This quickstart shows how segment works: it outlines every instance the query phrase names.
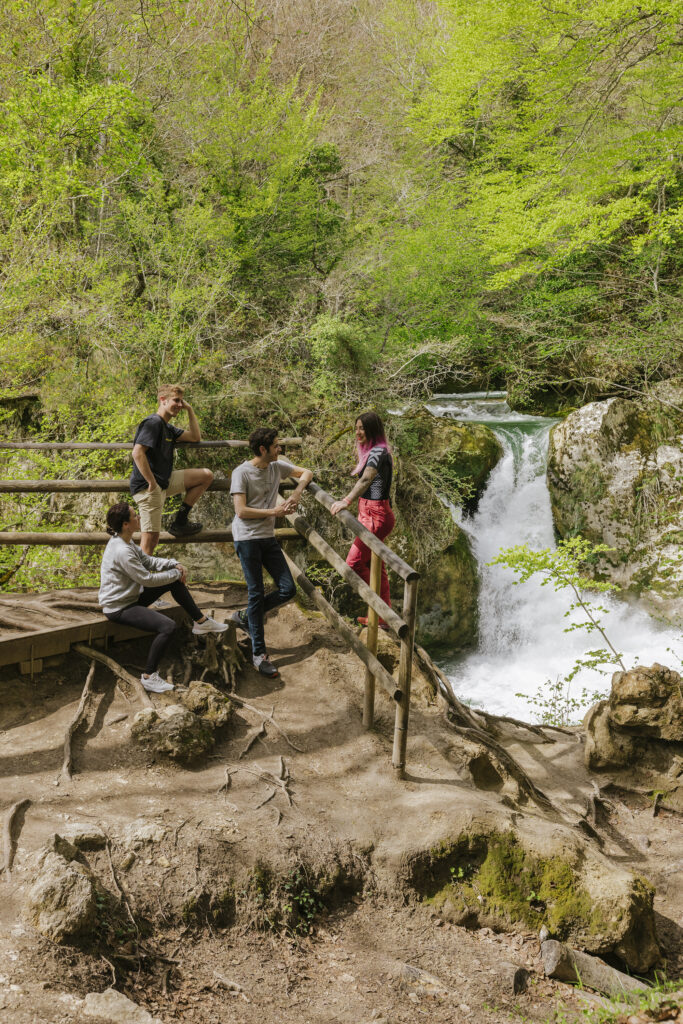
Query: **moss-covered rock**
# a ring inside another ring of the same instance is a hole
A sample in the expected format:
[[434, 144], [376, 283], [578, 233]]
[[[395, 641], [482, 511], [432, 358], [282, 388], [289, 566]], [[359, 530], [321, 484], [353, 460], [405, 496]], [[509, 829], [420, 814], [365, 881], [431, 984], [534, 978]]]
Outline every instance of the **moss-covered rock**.
[[132, 738], [148, 747], [153, 751], [183, 763], [190, 763], [202, 757], [213, 748], [215, 740], [213, 726], [180, 705], [169, 705], [157, 711], [151, 708], [146, 708], [136, 714], [131, 731]]
[[420, 642], [427, 645], [446, 645], [451, 648], [464, 649], [476, 643], [478, 620], [478, 599], [479, 581], [476, 561], [472, 554], [467, 536], [460, 528], [456, 527], [456, 536], [454, 541], [425, 567], [420, 585], [420, 601], [417, 619], [416, 634]]
[[580, 534], [597, 543], [609, 544], [610, 550], [598, 565], [598, 572], [621, 587], [640, 594], [673, 621], [683, 622], [683, 602], [680, 596], [683, 579], [683, 557], [679, 537], [683, 506], [683, 455], [679, 441], [683, 426], [683, 388], [670, 384], [640, 402], [619, 398], [593, 403], [571, 414], [551, 432], [548, 468], [548, 481], [556, 529], [563, 539]]
[[40, 855], [38, 861], [38, 872], [28, 893], [24, 909], [24, 916], [36, 929], [52, 941], [58, 943], [70, 943], [82, 940], [92, 933], [97, 919], [97, 888], [95, 879], [86, 863], [79, 858], [78, 851], [56, 834]]
[[188, 689], [181, 697], [182, 704], [187, 709], [215, 728], [222, 728], [229, 722], [233, 711], [233, 705], [227, 696], [211, 684], [204, 681], [196, 680], [191, 682]]
[[476, 501], [485, 487], [491, 472], [503, 455], [502, 447], [496, 435], [485, 425], [458, 421], [443, 417], [436, 417], [423, 408], [418, 408], [393, 421], [396, 437], [396, 446], [402, 459], [414, 462], [423, 473], [427, 474], [438, 491], [451, 501], [457, 503], [461, 500]]
[[655, 892], [645, 880], [615, 868], [608, 860], [558, 835], [545, 835], [539, 845], [532, 837], [511, 831], [479, 831], [475, 829], [439, 844], [411, 862], [408, 879], [418, 893], [448, 919], [461, 924], [488, 923], [504, 929], [517, 924], [537, 930], [544, 924], [552, 936], [594, 953], [616, 953], [634, 970], [647, 971], [660, 957], [655, 933], [652, 901]]

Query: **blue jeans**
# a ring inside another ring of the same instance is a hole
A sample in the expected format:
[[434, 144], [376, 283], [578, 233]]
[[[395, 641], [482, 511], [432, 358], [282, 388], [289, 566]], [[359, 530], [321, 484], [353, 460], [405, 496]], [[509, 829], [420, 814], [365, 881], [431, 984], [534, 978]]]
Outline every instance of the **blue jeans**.
[[[285, 603], [294, 597], [296, 588], [279, 543], [274, 537], [235, 541], [235, 548], [241, 563], [248, 590], [247, 616], [252, 643], [252, 651], [254, 656], [266, 653], [264, 633], [264, 617], [267, 612]], [[268, 571], [278, 589], [264, 596], [263, 568]]]

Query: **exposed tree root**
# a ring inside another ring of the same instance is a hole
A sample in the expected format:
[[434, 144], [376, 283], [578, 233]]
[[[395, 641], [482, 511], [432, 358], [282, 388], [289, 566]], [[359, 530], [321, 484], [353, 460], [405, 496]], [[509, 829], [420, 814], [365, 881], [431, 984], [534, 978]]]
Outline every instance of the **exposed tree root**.
[[291, 748], [300, 753], [304, 753], [303, 749], [295, 744], [278, 724], [274, 718], [274, 708], [271, 708], [270, 715], [264, 712], [247, 702], [242, 698], [233, 693], [230, 696], [230, 700], [235, 702], [241, 707], [259, 716], [269, 722], [273, 727], [283, 738]]
[[137, 694], [142, 702], [146, 706], [155, 707], [149, 695], [142, 685], [141, 680], [128, 672], [112, 658], [102, 652], [83, 644], [73, 644], [73, 650], [105, 665], [119, 678], [130, 685]]
[[17, 837], [14, 836], [14, 825], [15, 819], [22, 809], [31, 803], [30, 799], [26, 798], [17, 802], [10, 807], [5, 817], [3, 832], [3, 846], [4, 856], [2, 866], [0, 870], [9, 877], [10, 875], [16, 851], [16, 845]]
[[[237, 771], [244, 771], [258, 778], [272, 788], [275, 792], [262, 803], [268, 802], [278, 791], [282, 792], [286, 796], [289, 806], [292, 806], [292, 799], [288, 788], [290, 779], [289, 772], [284, 763], [284, 759], [280, 757], [280, 775], [276, 777], [273, 773], [263, 769], [256, 765], [249, 767], [235, 763], [231, 768], [231, 773]], [[264, 804], [258, 804], [259, 807]]]
[[545, 743], [556, 742], [553, 738], [546, 735], [546, 731], [556, 732], [575, 737], [576, 733], [570, 729], [559, 726], [543, 725], [536, 725], [519, 720], [512, 717], [492, 714], [481, 709], [471, 709], [456, 697], [449, 679], [432, 660], [424, 648], [416, 644], [414, 648], [415, 656], [421, 669], [431, 678], [436, 690], [448, 703], [457, 717], [457, 724], [462, 724], [474, 728], [482, 728], [481, 718], [488, 723], [504, 722], [524, 729], [536, 735]]
[[96, 662], [92, 659], [75, 718], [71, 722], [66, 731], [64, 743], [64, 755], [61, 774], [68, 781], [72, 781], [72, 740], [73, 736], [80, 726], [84, 718], [87, 705], [92, 692], [91, 688], [95, 673]]
[[259, 727], [253, 730], [246, 744], [240, 753], [238, 759], [244, 757], [254, 744], [258, 740], [266, 735], [266, 726], [264, 720]]
[[217, 678], [231, 692], [236, 689], [238, 675], [244, 665], [244, 656], [237, 643], [236, 632], [234, 625], [229, 625], [229, 629], [218, 637], [212, 634], [204, 635], [200, 638], [192, 637], [192, 642], [185, 647], [182, 655], [184, 667], [183, 681], [186, 686], [191, 679]]
[[[502, 777], [509, 776], [514, 780], [520, 793], [532, 800], [546, 811], [554, 811], [552, 804], [543, 792], [537, 787], [524, 769], [482, 725], [477, 719], [474, 712], [457, 699], [446, 676], [435, 664], [423, 648], [416, 646], [415, 650], [418, 656], [420, 666], [433, 682], [435, 688], [447, 705], [446, 712], [447, 721], [465, 738], [478, 744], [486, 750], [493, 767]], [[532, 731], [537, 727], [529, 726]]]

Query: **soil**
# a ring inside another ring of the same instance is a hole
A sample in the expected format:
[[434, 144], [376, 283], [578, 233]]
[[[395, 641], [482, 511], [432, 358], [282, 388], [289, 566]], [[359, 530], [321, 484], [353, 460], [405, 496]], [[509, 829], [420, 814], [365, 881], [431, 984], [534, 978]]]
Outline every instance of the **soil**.
[[[24, 797], [32, 801], [17, 821], [18, 843], [12, 874], [0, 877], [0, 1019], [7, 1024], [70, 1024], [83, 1021], [83, 996], [114, 985], [161, 1022], [284, 1022], [482, 1022], [486, 1024], [552, 1020], [559, 1006], [572, 1020], [584, 1004], [574, 988], [543, 978], [538, 935], [522, 928], [470, 930], [446, 923], [417, 894], [400, 888], [400, 867], [415, 850], [428, 848], [471, 808], [500, 800], [464, 779], [457, 757], [458, 736], [445, 719], [441, 704], [416, 693], [411, 719], [406, 781], [398, 782], [390, 764], [395, 705], [378, 692], [375, 730], [362, 730], [363, 667], [323, 619], [290, 604], [267, 622], [268, 649], [282, 676], [270, 682], [246, 666], [239, 679], [238, 696], [274, 719], [284, 736], [266, 720], [266, 731], [240, 756], [264, 720], [238, 707], [210, 757], [190, 769], [153, 758], [128, 735], [138, 705], [134, 694], [124, 696], [105, 667], [97, 668], [87, 725], [74, 737], [74, 779], [60, 778], [64, 734], [80, 700], [89, 662], [74, 653], [31, 680], [10, 668], [0, 674], [2, 804], [5, 809]], [[121, 888], [125, 899], [106, 936], [81, 948], [52, 944], [25, 923], [21, 910], [38, 851], [54, 832], [63, 832], [76, 822], [100, 825], [110, 841], [110, 847], [83, 854], [108, 892]], [[608, 803], [597, 823], [604, 851], [619, 864], [646, 876], [656, 887], [657, 928], [669, 979], [683, 976], [683, 832], [679, 816], [662, 809], [655, 818], [648, 795], [607, 788]], [[592, 791], [579, 736], [557, 734], [557, 742], [547, 743], [511, 725], [498, 737], [563, 815], [580, 816]], [[256, 865], [291, 879], [299, 870], [294, 920], [253, 885]], [[140, 669], [147, 639], [111, 647], [109, 653], [132, 672]], [[531, 976], [526, 992], [513, 992], [511, 965], [527, 968]], [[338, 873], [323, 899], [314, 891], [322, 869]], [[288, 790], [268, 785], [261, 772], [289, 776]], [[240, 606], [245, 595], [237, 587], [226, 593], [225, 606]], [[222, 890], [238, 904], [217, 908], [211, 901]], [[418, 968], [434, 978], [410, 974], [406, 967]], [[175, 700], [164, 694], [157, 705]]]

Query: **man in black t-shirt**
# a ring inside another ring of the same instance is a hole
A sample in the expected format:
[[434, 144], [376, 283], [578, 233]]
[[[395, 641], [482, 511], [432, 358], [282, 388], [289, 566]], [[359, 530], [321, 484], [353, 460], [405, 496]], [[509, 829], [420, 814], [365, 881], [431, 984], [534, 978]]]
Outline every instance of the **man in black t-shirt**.
[[[134, 468], [130, 480], [130, 490], [139, 510], [141, 522], [141, 549], [150, 556], [159, 540], [163, 505], [167, 496], [184, 493], [184, 501], [168, 529], [176, 536], [187, 536], [202, 530], [202, 523], [187, 520], [191, 509], [213, 480], [213, 473], [208, 469], [173, 470], [175, 444], [201, 441], [201, 433], [194, 409], [183, 399], [184, 389], [176, 385], [165, 385], [158, 390], [159, 405], [155, 414], [144, 419], [137, 427], [132, 451]], [[185, 430], [175, 427], [169, 421], [184, 409], [188, 412], [189, 427]]]

